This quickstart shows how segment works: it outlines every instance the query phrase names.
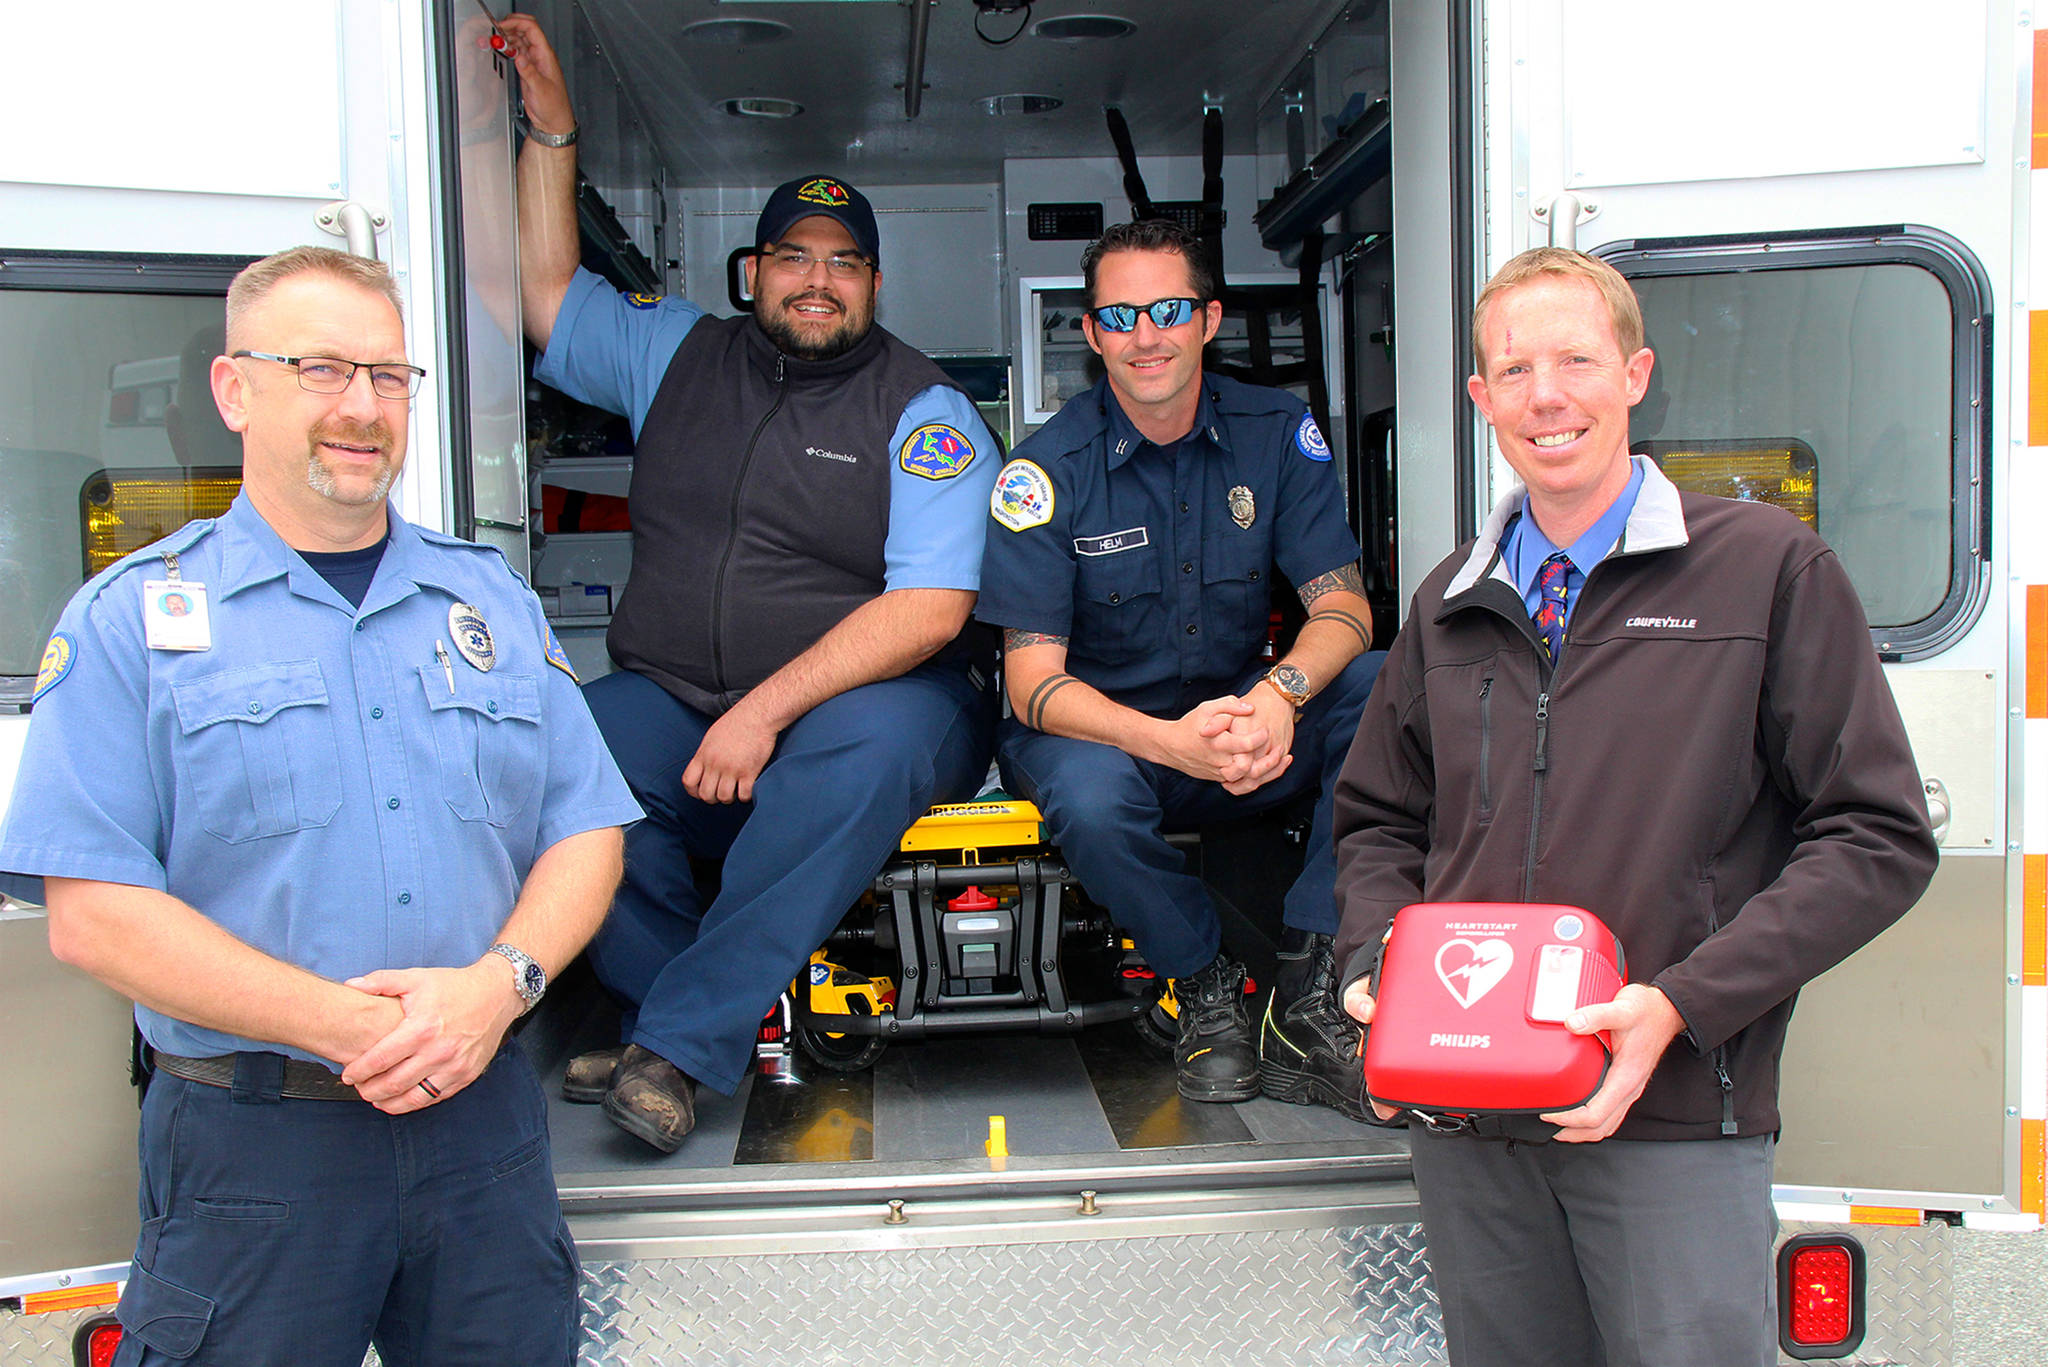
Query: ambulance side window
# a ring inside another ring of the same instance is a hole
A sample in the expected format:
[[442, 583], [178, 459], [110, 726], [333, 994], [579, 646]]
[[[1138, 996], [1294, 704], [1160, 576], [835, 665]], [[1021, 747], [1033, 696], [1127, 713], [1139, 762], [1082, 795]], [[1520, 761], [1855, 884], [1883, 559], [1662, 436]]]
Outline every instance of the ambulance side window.
[[190, 520], [222, 511], [240, 486], [240, 440], [224, 428], [211, 398], [207, 370], [222, 347], [223, 300], [228, 283], [245, 259], [5, 252], [0, 278], [0, 705], [27, 701], [49, 636], [70, 596], [92, 573]]
[[1981, 605], [1988, 560], [1990, 298], [1984, 274], [1963, 244], [1929, 228], [1882, 228], [1770, 238], [1714, 239], [1613, 244], [1599, 252], [1629, 277], [1643, 306], [1646, 341], [1657, 357], [1651, 388], [1631, 419], [1632, 448], [1651, 454], [1681, 487], [1781, 504], [1805, 518], [1834, 548], [1857, 586], [1879, 650], [1889, 658], [1912, 659], [1936, 654], [1964, 634]]

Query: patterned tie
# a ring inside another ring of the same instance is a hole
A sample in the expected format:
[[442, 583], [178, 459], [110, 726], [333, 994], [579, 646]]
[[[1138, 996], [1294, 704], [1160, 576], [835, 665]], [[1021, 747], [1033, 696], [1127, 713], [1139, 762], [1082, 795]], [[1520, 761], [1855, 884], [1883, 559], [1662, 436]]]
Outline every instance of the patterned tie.
[[1543, 639], [1547, 655], [1553, 664], [1559, 659], [1564, 635], [1567, 611], [1567, 575], [1572, 563], [1564, 552], [1557, 552], [1546, 559], [1540, 567], [1537, 583], [1539, 603], [1532, 618]]

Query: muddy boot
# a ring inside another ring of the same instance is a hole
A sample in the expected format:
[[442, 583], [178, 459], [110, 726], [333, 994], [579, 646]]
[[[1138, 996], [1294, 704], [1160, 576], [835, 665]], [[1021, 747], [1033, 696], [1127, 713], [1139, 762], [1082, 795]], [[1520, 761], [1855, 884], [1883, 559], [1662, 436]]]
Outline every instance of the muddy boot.
[[1336, 995], [1337, 976], [1333, 936], [1289, 929], [1283, 936], [1274, 991], [1269, 994], [1260, 1029], [1259, 1049], [1262, 1090], [1267, 1097], [1297, 1104], [1324, 1104], [1355, 1120], [1374, 1120], [1364, 1099], [1359, 1047], [1361, 1027], [1340, 1009]]
[[[1257, 1096], [1261, 1087], [1258, 1061], [1244, 999], [1246, 973], [1243, 965], [1226, 953], [1220, 953], [1206, 968], [1191, 976], [1173, 980], [1170, 987], [1177, 1004], [1174, 1055], [1179, 1093], [1192, 1100], [1208, 1102], [1238, 1102]], [[1156, 1029], [1166, 1023], [1155, 1018], [1152, 1023]]]
[[694, 1126], [694, 1085], [688, 1077], [663, 1058], [639, 1046], [627, 1045], [602, 1104], [605, 1115], [621, 1128], [664, 1153], [673, 1153]]
[[602, 1102], [609, 1089], [618, 1064], [627, 1047], [623, 1044], [604, 1049], [587, 1052], [573, 1057], [565, 1071], [561, 1091], [565, 1100], [580, 1104], [596, 1104]]

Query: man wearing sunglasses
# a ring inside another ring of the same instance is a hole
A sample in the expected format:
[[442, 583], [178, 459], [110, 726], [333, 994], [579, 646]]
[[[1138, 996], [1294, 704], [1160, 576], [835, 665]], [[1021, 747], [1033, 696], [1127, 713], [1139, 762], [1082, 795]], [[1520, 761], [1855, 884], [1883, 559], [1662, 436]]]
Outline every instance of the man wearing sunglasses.
[[120, 1305], [122, 1364], [357, 1362], [373, 1340], [386, 1363], [520, 1362], [569, 1367], [576, 1355], [578, 1261], [559, 1208], [537, 1078], [507, 1031], [597, 928], [620, 874], [621, 826], [639, 816], [534, 596], [495, 550], [411, 526], [386, 501], [406, 458], [409, 409], [424, 372], [407, 362], [398, 291], [384, 266], [323, 247], [298, 247], [250, 266], [229, 287], [223, 354], [210, 366], [212, 400], [242, 446], [242, 490], [224, 516], [194, 522], [99, 574], [68, 606], [45, 655], [16, 793], [0, 836], [0, 868], [44, 877], [52, 952], [130, 997], [153, 1062], [140, 1124], [141, 1232]]
[[[1150, 1023], [1174, 1044], [1179, 1092], [1195, 1101], [1238, 1102], [1260, 1093], [1364, 1116], [1354, 1058], [1358, 1033], [1334, 1001], [1331, 788], [1383, 655], [1369, 648], [1370, 616], [1328, 446], [1299, 398], [1203, 372], [1200, 357], [1222, 320], [1215, 279], [1194, 236], [1169, 223], [1149, 221], [1114, 227], [1082, 256], [1089, 301], [1082, 328], [1107, 375], [1019, 447], [996, 481], [978, 616], [1005, 629], [1005, 681], [1014, 716], [1003, 723], [998, 750], [1007, 784], [1040, 804], [1055, 841], [1087, 892], [1104, 905], [1173, 988]], [[1245, 967], [1223, 947], [1217, 907], [1164, 833], [1260, 811], [1317, 792], [1304, 870], [1286, 895], [1278, 975], [1256, 1046], [1245, 1002]], [[1276, 573], [1297, 591], [1310, 616], [1284, 659], [1264, 659]]]
[[[968, 621], [979, 579], [984, 511], [1000, 458], [972, 403], [933, 363], [873, 323], [882, 267], [875, 215], [864, 195], [830, 175], [798, 177], [768, 197], [744, 271], [754, 309], [742, 318], [715, 318], [683, 300], [619, 295], [578, 266], [573, 113], [556, 59], [532, 18], [505, 17], [532, 131], [520, 158], [522, 282], [526, 334], [544, 350], [536, 376], [575, 397], [629, 417], [635, 434], [632, 571], [606, 637], [616, 670], [587, 688], [593, 712], [650, 817], [629, 834], [626, 885], [589, 955], [601, 980], [626, 1005], [625, 1046], [572, 1060], [563, 1088], [569, 1100], [602, 1102], [610, 1120], [660, 1150], [673, 1152], [694, 1124], [693, 1079], [730, 1094], [746, 1075], [760, 1018], [868, 884], [907, 826], [932, 803], [971, 797], [985, 772], [993, 722], [992, 640]], [[692, 858], [723, 858], [719, 895], [703, 898], [691, 875]]]

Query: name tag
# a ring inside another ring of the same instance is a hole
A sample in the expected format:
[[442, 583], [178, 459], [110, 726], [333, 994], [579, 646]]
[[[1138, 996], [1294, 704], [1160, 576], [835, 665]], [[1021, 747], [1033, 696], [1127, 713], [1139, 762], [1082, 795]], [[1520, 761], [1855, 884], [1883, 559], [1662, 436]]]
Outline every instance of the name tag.
[[1094, 537], [1075, 538], [1073, 543], [1075, 551], [1079, 554], [1089, 556], [1102, 556], [1149, 545], [1148, 528], [1137, 527]]

